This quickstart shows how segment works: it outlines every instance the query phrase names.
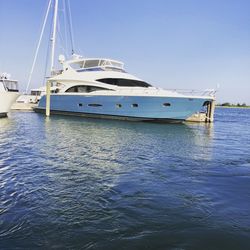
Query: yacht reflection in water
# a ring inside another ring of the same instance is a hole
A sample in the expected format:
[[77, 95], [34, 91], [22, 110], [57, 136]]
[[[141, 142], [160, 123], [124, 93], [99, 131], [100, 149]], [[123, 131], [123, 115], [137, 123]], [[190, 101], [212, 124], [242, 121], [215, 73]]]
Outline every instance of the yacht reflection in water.
[[[68, 119], [62, 116], [54, 116], [47, 120], [46, 125], [46, 139], [52, 148], [65, 148], [66, 143], [71, 153], [67, 154], [70, 158], [76, 157], [84, 162], [89, 162], [89, 156], [92, 155], [95, 159], [111, 161], [118, 158], [122, 161], [130, 160], [130, 157], [138, 157], [143, 154], [145, 158], [166, 157], [188, 157], [192, 159], [205, 159], [209, 160], [211, 156], [213, 140], [213, 129], [212, 124], [166, 124], [123, 122], [112, 120], [104, 120], [73, 118]], [[57, 154], [63, 154], [57, 156], [58, 158], [65, 157], [64, 151], [57, 150]]]

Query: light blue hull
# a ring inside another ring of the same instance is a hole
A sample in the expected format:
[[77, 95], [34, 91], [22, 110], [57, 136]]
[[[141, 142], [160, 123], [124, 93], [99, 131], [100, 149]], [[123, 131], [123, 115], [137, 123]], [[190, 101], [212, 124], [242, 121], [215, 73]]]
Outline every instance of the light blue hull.
[[[101, 96], [79, 95], [65, 95], [55, 94], [51, 96], [51, 104], [50, 108], [52, 113], [80, 115], [91, 117], [106, 117], [122, 119], [129, 118], [139, 120], [177, 120], [181, 121], [185, 120], [193, 114], [200, 111], [205, 101], [211, 101], [211, 99], [197, 98], [171, 97], [134, 96]], [[40, 101], [38, 107], [34, 110], [37, 112], [45, 112], [46, 102], [46, 96], [43, 96]], [[171, 106], [163, 106], [167, 104]]]

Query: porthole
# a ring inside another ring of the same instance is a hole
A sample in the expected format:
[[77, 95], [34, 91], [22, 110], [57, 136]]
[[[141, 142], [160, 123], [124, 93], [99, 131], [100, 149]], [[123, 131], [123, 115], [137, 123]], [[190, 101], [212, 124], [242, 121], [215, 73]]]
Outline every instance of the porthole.
[[120, 104], [116, 104], [116, 108], [121, 108], [123, 106]]
[[92, 104], [88, 104], [88, 106], [93, 107], [101, 107], [103, 105], [99, 104], [94, 104], [96, 103]]
[[84, 105], [81, 103], [79, 103], [78, 106], [81, 107]]
[[163, 103], [164, 108], [165, 107], [168, 107], [172, 105], [169, 103]]
[[130, 106], [134, 107], [138, 107], [138, 104], [135, 103]]

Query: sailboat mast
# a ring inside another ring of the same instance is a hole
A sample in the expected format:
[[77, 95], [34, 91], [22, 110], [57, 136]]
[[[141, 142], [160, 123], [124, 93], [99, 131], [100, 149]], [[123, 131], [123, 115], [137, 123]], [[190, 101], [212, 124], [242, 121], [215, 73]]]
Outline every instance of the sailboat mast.
[[[55, 51], [56, 33], [57, 20], [58, 8], [58, 0], [55, 0], [54, 12], [53, 23], [53, 31], [51, 41], [52, 41], [51, 52], [51, 77], [53, 74], [53, 72], [55, 68], [54, 61]], [[46, 115], [47, 117], [50, 116], [50, 100], [51, 86], [51, 82], [48, 80], [46, 84]]]
[[52, 41], [51, 52], [51, 76], [55, 68], [54, 62], [55, 52], [56, 33], [57, 23], [58, 7], [58, 0], [54, 0], [55, 2], [54, 10], [53, 23], [53, 31], [51, 41]]

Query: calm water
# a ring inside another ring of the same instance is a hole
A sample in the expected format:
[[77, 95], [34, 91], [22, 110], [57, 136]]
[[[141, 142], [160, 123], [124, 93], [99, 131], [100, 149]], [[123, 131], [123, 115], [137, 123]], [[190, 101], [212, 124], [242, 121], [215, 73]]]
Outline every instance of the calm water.
[[212, 125], [182, 125], [139, 123], [88, 119], [58, 116], [54, 116], [46, 120], [43, 115], [32, 113], [12, 113], [8, 119], [0, 119], [0, 249], [175, 249], [250, 249], [250, 109], [216, 109], [216, 122]]

